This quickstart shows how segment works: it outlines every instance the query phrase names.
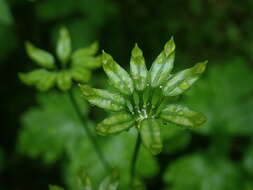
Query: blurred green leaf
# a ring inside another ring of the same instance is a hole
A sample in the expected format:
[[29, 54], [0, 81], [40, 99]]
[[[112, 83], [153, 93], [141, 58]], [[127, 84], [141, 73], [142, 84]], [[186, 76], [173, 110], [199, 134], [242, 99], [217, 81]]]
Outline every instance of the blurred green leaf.
[[57, 74], [57, 85], [59, 88], [60, 89], [64, 91], [66, 91], [70, 89], [72, 84], [72, 79], [71, 72], [69, 71], [62, 71], [58, 73]]
[[65, 67], [70, 57], [71, 53], [71, 40], [69, 32], [66, 27], [61, 27], [59, 31], [59, 35], [57, 43], [57, 47], [56, 49], [57, 55], [62, 64], [63, 68]]
[[36, 47], [31, 43], [30, 42], [26, 42], [25, 47], [26, 45], [26, 50], [29, 57], [36, 63], [40, 66], [50, 69], [56, 68], [55, 67], [55, 61], [53, 55], [52, 55], [48, 52], [44, 50], [40, 49]]
[[[21, 119], [22, 123], [22, 128], [19, 134], [18, 141], [18, 151], [30, 156], [30, 157], [43, 159], [47, 163], [51, 163], [61, 158], [64, 152], [67, 159], [63, 165], [63, 174], [70, 190], [74, 190], [78, 189], [76, 181], [78, 172], [83, 167], [92, 177], [93, 184], [99, 185], [105, 175], [105, 171], [96, 154], [92, 145], [88, 139], [78, 118], [66, 94], [58, 93], [55, 92], [38, 96], [38, 106], [30, 109], [24, 113]], [[122, 133], [119, 135], [108, 138], [97, 137], [102, 149], [111, 165], [119, 168], [121, 189], [128, 189], [129, 181], [130, 177], [129, 172], [129, 166], [134, 147], [134, 140], [136, 137], [136, 130], [133, 130], [128, 133]], [[152, 177], [158, 172], [158, 165], [154, 157], [145, 149], [141, 148], [137, 165], [137, 169], [139, 177]], [[78, 98], [78, 103], [83, 110], [85, 116], [87, 113], [87, 107], [82, 98]], [[94, 123], [93, 125], [88, 119], [87, 124], [91, 129], [95, 129]], [[81, 96], [78, 92], [76, 95]]]
[[72, 68], [70, 72], [71, 72], [71, 75], [73, 79], [77, 82], [83, 83], [87, 83], [90, 80], [91, 76], [91, 71], [88, 70], [84, 68]]
[[[42, 157], [46, 162], [52, 162], [60, 158], [60, 157], [65, 151], [67, 145], [77, 136], [83, 133], [83, 129], [68, 96], [66, 94], [56, 93], [50, 93], [44, 95], [40, 94], [37, 98], [39, 105], [40, 106], [32, 108], [25, 113], [21, 118], [22, 124], [22, 128], [19, 134], [18, 141], [18, 150], [34, 158]], [[87, 112], [87, 107], [83, 101], [79, 100], [79, 104], [82, 109], [84, 114], [88, 113]]]
[[161, 127], [161, 133], [163, 141], [163, 153], [175, 153], [181, 151], [190, 143], [191, 139], [191, 133], [190, 131], [185, 129], [186, 128], [180, 128], [177, 126], [170, 124], [167, 126], [165, 126]]
[[57, 77], [57, 73], [46, 71], [48, 70], [42, 69], [37, 69], [27, 73], [19, 73], [19, 77], [21, 81], [27, 85], [32, 86], [32, 85], [36, 85], [36, 88], [41, 91], [46, 91], [53, 87], [56, 81]]
[[[99, 184], [104, 177], [105, 173], [102, 165], [92, 147], [87, 139], [81, 136], [78, 136], [75, 141], [69, 146], [67, 150], [69, 157], [69, 162], [65, 164], [66, 169], [65, 174], [65, 178], [72, 190], [76, 190], [76, 186], [75, 182], [76, 172], [81, 168], [85, 168], [89, 172], [89, 176], [93, 176], [92, 180], [94, 185]], [[116, 136], [112, 136], [109, 138], [99, 138], [99, 142], [104, 146], [101, 146], [106, 154], [107, 159], [113, 167], [117, 167], [118, 171], [120, 175], [120, 184], [119, 189], [129, 190], [130, 175], [129, 171], [130, 165], [130, 161], [134, 150], [135, 140], [137, 135], [136, 130], [132, 129], [127, 133], [121, 133]], [[150, 178], [155, 175], [158, 171], [158, 164], [156, 160], [145, 148], [141, 147], [137, 163], [137, 173], [140, 178]]]
[[88, 47], [79, 49], [74, 52], [72, 56], [72, 62], [73, 66], [90, 69], [95, 69], [99, 67], [100, 67], [102, 62], [101, 57], [92, 57], [97, 53], [98, 49], [98, 44], [96, 43], [94, 43], [89, 46]]
[[[193, 189], [196, 190], [206, 190], [210, 189], [221, 190], [236, 190], [242, 188], [243, 179], [240, 174], [240, 170], [237, 166], [232, 164], [229, 160], [217, 157], [211, 157], [205, 154], [196, 153], [192, 155], [182, 157], [170, 164], [165, 173], [164, 179], [168, 186], [164, 189], [177, 190]], [[228, 180], [229, 178], [229, 184]]]
[[253, 80], [252, 69], [245, 64], [245, 59], [233, 57], [235, 58], [226, 59], [219, 64], [215, 65], [210, 65], [206, 77], [199, 81], [195, 87], [185, 95], [185, 104], [191, 106], [205, 114], [207, 118], [207, 122], [205, 126], [197, 131], [206, 134], [216, 134], [221, 133], [239, 135], [248, 135], [253, 133], [253, 126], [248, 124], [253, 122], [253, 117], [251, 113], [253, 112], [253, 100], [252, 96], [253, 88], [251, 82]]

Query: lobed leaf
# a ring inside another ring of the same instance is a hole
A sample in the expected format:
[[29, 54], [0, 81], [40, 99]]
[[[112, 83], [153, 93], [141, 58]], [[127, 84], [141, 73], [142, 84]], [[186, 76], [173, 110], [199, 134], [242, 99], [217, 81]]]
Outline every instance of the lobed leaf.
[[118, 89], [121, 93], [128, 95], [132, 94], [134, 89], [133, 82], [131, 78], [127, 72], [119, 65], [116, 63], [110, 55], [104, 52], [103, 53], [102, 58], [103, 68], [114, 87]]
[[59, 32], [59, 36], [57, 44], [56, 51], [58, 57], [61, 62], [63, 67], [65, 67], [65, 66], [68, 61], [72, 50], [71, 49], [71, 40], [69, 32], [66, 27], [62, 27]]
[[151, 153], [155, 155], [160, 153], [162, 149], [162, 144], [160, 131], [160, 127], [157, 120], [155, 119], [149, 119], [149, 118], [141, 121], [140, 126], [140, 132], [142, 141], [144, 145]]
[[201, 75], [205, 70], [207, 62], [208, 61], [203, 61], [205, 62], [198, 63], [194, 66], [193, 67], [182, 71], [171, 77], [169, 80], [165, 85], [163, 89], [163, 92], [165, 96], [176, 96], [181, 94], [188, 89], [198, 80]]
[[165, 82], [167, 81], [169, 75], [173, 68], [175, 55], [175, 45], [173, 37], [165, 44], [164, 49], [159, 55], [153, 63], [149, 72], [149, 79], [152, 87], [157, 87], [161, 85]]
[[134, 125], [135, 120], [134, 120], [133, 116], [127, 113], [121, 112], [123, 113], [117, 113], [107, 118], [97, 125], [96, 129], [98, 134], [101, 135], [105, 136], [111, 134], [119, 132], [126, 130], [130, 128]]
[[125, 99], [121, 95], [104, 90], [92, 88], [87, 85], [79, 85], [85, 98], [86, 99], [92, 104], [97, 106], [101, 108], [107, 109], [113, 111], [119, 111], [124, 109], [125, 107]]
[[31, 43], [30, 42], [26, 42], [25, 44], [26, 50], [27, 53], [30, 58], [36, 63], [40, 66], [44, 67], [48, 69], [52, 69], [55, 68], [55, 61], [53, 55], [52, 55], [48, 52], [44, 50], [40, 49], [36, 47]]
[[165, 120], [180, 125], [184, 126], [188, 126], [193, 127], [201, 125], [206, 121], [206, 117], [200, 113], [190, 110], [189, 108], [181, 105], [175, 104], [171, 104], [167, 106], [161, 111], [160, 117]]
[[68, 71], [63, 71], [58, 73], [57, 74], [57, 84], [58, 88], [64, 91], [69, 90], [71, 88], [72, 82], [71, 77], [71, 73]]
[[145, 63], [145, 62], [142, 51], [138, 46], [136, 43], [135, 46], [133, 49], [131, 54], [132, 54], [130, 62], [130, 69], [132, 78], [134, 82], [135, 88], [140, 91], [144, 90], [146, 86], [147, 81], [147, 77], [148, 73]]

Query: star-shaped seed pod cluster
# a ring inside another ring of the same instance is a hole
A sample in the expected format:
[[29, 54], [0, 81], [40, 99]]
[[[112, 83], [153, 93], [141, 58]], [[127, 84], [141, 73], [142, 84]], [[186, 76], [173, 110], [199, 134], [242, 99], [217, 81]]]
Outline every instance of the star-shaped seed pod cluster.
[[38, 90], [42, 91], [46, 91], [56, 86], [61, 90], [65, 91], [70, 89], [72, 85], [73, 81], [84, 83], [88, 82], [91, 76], [91, 70], [95, 69], [101, 66], [101, 56], [95, 56], [98, 50], [98, 44], [94, 43], [87, 47], [75, 50], [72, 54], [71, 41], [69, 32], [66, 27], [62, 27], [59, 31], [59, 35], [56, 48], [56, 57], [49, 52], [36, 47], [30, 42], [26, 42], [25, 46], [28, 56], [41, 68], [33, 70], [27, 73], [19, 73], [19, 77], [24, 84], [31, 86], [35, 86]]
[[180, 126], [184, 126], [190, 128], [196, 127], [202, 125], [206, 120], [205, 116], [185, 106], [175, 103], [176, 98], [190, 88], [199, 78], [206, 68], [207, 61], [198, 63], [192, 67], [174, 74], [171, 73], [174, 64], [175, 54], [175, 44], [172, 37], [165, 45], [163, 50], [154, 61], [149, 71], [146, 66], [142, 51], [136, 44], [131, 53], [130, 68], [130, 74], [114, 61], [112, 57], [103, 51], [102, 60], [103, 68], [115, 90], [111, 91], [93, 88], [87, 85], [80, 85], [84, 96], [90, 103], [99, 107], [110, 111], [111, 115], [96, 126], [97, 133], [101, 135], [108, 135], [130, 129], [131, 127], [135, 127], [140, 133], [143, 145], [155, 155], [161, 152], [162, 148], [162, 143], [160, 129], [164, 122], [169, 123], [173, 123]]

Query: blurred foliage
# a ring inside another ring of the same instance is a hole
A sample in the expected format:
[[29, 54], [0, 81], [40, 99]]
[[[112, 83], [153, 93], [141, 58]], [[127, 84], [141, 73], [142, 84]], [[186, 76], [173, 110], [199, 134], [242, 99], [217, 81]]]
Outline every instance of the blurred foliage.
[[[196, 154], [198, 153], [187, 156], [185, 156], [172, 163], [165, 173], [164, 178], [166, 182], [172, 184], [166, 189], [177, 190], [193, 189], [196, 190], [234, 190], [239, 189], [243, 187], [243, 179], [237, 166], [232, 164], [230, 161], [225, 159], [218, 156], [214, 157], [210, 157], [210, 155], [202, 154]], [[229, 184], [228, 180], [229, 178]]]
[[186, 100], [186, 104], [193, 106], [200, 110], [207, 115], [208, 119], [206, 126], [197, 131], [209, 135], [218, 135], [222, 133], [228, 135], [246, 135], [253, 134], [253, 126], [248, 124], [253, 123], [252, 110], [253, 112], [253, 100], [252, 96], [253, 90], [253, 86], [249, 84], [253, 79], [252, 70], [246, 65], [246, 61], [241, 58], [236, 57], [219, 61], [225, 65], [216, 65], [210, 66], [208, 74], [206, 76], [205, 80], [199, 81], [198, 86], [187, 93]]
[[[110, 174], [107, 176], [101, 181], [96, 189], [101, 190], [117, 190], [119, 185], [119, 175], [117, 171], [116, 169], [112, 170]], [[90, 178], [85, 172], [81, 170], [77, 179], [76, 182], [77, 185], [76, 190], [95, 190], [94, 188], [94, 184], [93, 184], [91, 179]], [[49, 190], [63, 190], [63, 188], [54, 185], [50, 185], [49, 188]]]
[[[143, 147], [138, 162], [138, 175], [143, 183], [147, 184], [148, 189], [196, 189], [206, 190], [213, 189], [218, 190], [235, 189], [252, 190], [253, 186], [252, 180], [253, 176], [253, 146], [252, 142], [253, 134], [253, 88], [252, 84], [253, 40], [252, 32], [253, 28], [253, 0], [240, 1], [236, 0], [193, 0], [189, 1], [177, 0], [168, 1], [164, 0], [159, 1], [153, 0], [140, 1], [136, 0], [121, 1], [111, 0], [64, 0], [0, 0], [0, 51], [1, 91], [3, 126], [0, 140], [6, 162], [2, 170], [1, 183], [4, 189], [29, 189], [35, 186], [39, 190], [49, 184], [58, 184], [69, 189], [75, 189], [75, 179], [79, 168], [85, 168], [97, 185], [106, 175], [84, 133], [79, 121], [67, 96], [56, 91], [50, 93], [38, 94], [18, 82], [17, 73], [33, 69], [24, 50], [24, 42], [28, 40], [33, 42], [42, 48], [53, 52], [57, 37], [58, 29], [63, 25], [69, 28], [72, 39], [73, 49], [84, 47], [95, 41], [99, 42], [101, 48], [112, 54], [118, 62], [128, 68], [130, 51], [136, 41], [146, 56], [147, 63], [152, 63], [152, 59], [161, 51], [162, 45], [173, 34], [177, 45], [176, 60], [178, 70], [182, 68], [189, 67], [196, 61], [204, 59], [210, 60], [207, 70], [204, 76], [182, 99], [185, 105], [193, 107], [206, 115], [208, 119], [206, 125], [199, 129], [192, 132], [172, 126], [165, 126], [161, 128], [164, 142], [164, 151], [157, 157], [152, 157]], [[129, 165], [136, 135], [134, 131], [107, 138], [99, 137], [99, 142], [102, 146], [110, 163], [119, 168], [121, 177], [120, 186], [124, 189], [129, 180]], [[76, 96], [86, 118], [87, 125], [92, 128], [105, 117], [104, 113], [93, 107], [88, 107], [77, 91]], [[100, 71], [96, 71], [91, 81], [92, 85], [105, 88], [105, 76], [100, 77]], [[46, 171], [52, 171], [54, 175], [49, 175]], [[31, 164], [31, 157], [37, 165]], [[16, 154], [14, 149], [23, 154]], [[16, 171], [10, 175], [9, 171]], [[61, 178], [56, 177], [61, 174]]]
[[[75, 112], [67, 95], [57, 92], [38, 96], [38, 100], [39, 106], [29, 110], [22, 116], [22, 123], [23, 127], [19, 134], [18, 150], [32, 157], [36, 158], [40, 157], [48, 163], [53, 162], [63, 157], [64, 158], [63, 174], [71, 189], [77, 189], [75, 180], [80, 169], [84, 167], [97, 184], [104, 177], [105, 173], [101, 164], [89, 141]], [[129, 181], [129, 166], [135, 140], [135, 130], [130, 135], [124, 134], [107, 139], [108, 138], [99, 138], [100, 144], [103, 144], [102, 149], [106, 154], [107, 158], [113, 166], [118, 167], [122, 180], [121, 185], [124, 186], [128, 185]], [[139, 163], [137, 166], [140, 176], [147, 177], [152, 177], [158, 172], [158, 165], [154, 157], [148, 153], [144, 148], [140, 154]], [[87, 114], [87, 106], [80, 97], [80, 95], [76, 95], [79, 99], [80, 104], [79, 105], [83, 107], [83, 112]], [[87, 126], [94, 129], [94, 124], [87, 119]]]

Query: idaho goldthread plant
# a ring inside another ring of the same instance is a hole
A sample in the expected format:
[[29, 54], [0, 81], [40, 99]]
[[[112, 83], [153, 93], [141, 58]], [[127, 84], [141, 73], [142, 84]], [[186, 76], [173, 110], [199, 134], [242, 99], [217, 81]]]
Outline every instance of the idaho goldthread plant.
[[207, 61], [201, 62], [190, 68], [175, 74], [170, 74], [173, 68], [175, 56], [175, 44], [172, 37], [165, 45], [164, 49], [155, 60], [148, 72], [142, 51], [136, 44], [132, 51], [130, 63], [130, 75], [119, 65], [113, 59], [109, 54], [103, 52], [102, 59], [103, 68], [116, 91], [115, 92], [92, 88], [87, 85], [80, 85], [85, 98], [92, 104], [112, 112], [111, 116], [107, 118], [97, 125], [96, 129], [98, 134], [103, 135], [107, 135], [124, 131], [134, 127], [138, 130], [143, 144], [149, 151], [155, 155], [161, 152], [162, 148], [162, 143], [160, 129], [164, 121], [187, 127], [197, 127], [204, 123], [207, 119], [202, 114], [192, 110], [185, 106], [174, 103], [175, 97], [180, 95], [191, 87], [199, 78], [206, 68]]
[[[97, 133], [104, 136], [128, 130], [133, 127], [138, 131], [138, 135], [131, 164], [131, 182], [132, 188], [135, 184], [135, 166], [141, 142], [152, 154], [157, 155], [162, 151], [162, 142], [160, 129], [163, 125], [172, 123], [181, 126], [192, 128], [202, 125], [206, 120], [205, 116], [185, 106], [176, 103], [177, 97], [190, 88], [199, 78], [206, 68], [207, 61], [201, 62], [192, 67], [175, 74], [171, 73], [174, 65], [175, 53], [175, 45], [173, 37], [166, 43], [163, 50], [155, 60], [148, 72], [142, 51], [136, 44], [131, 53], [130, 66], [130, 74], [114, 61], [112, 57], [103, 51], [102, 56], [95, 56], [98, 49], [96, 42], [89, 47], [76, 50], [72, 55], [71, 40], [68, 30], [64, 27], [60, 29], [59, 36], [56, 48], [57, 62], [53, 55], [46, 51], [36, 47], [29, 42], [26, 43], [26, 49], [29, 56], [36, 64], [43, 67], [27, 73], [20, 73], [19, 77], [25, 84], [34, 86], [41, 91], [46, 91], [57, 85], [60, 90], [67, 91], [71, 102], [85, 129], [88, 137], [107, 172], [112, 173], [100, 184], [99, 189], [104, 190], [116, 190], [118, 186], [118, 176], [111, 172], [111, 168], [99, 146], [95, 135], [86, 125], [82, 112], [77, 103], [71, 89], [73, 81], [78, 82], [84, 96], [90, 103], [104, 109], [110, 111], [111, 115], [96, 126]], [[95, 89], [86, 84], [81, 84], [89, 81], [91, 74], [91, 70], [99, 67], [101, 64], [115, 90], [109, 90]], [[92, 189], [89, 177], [84, 177], [80, 179], [80, 189]], [[55, 186], [50, 186], [50, 190], [59, 190], [63, 188]]]

